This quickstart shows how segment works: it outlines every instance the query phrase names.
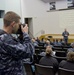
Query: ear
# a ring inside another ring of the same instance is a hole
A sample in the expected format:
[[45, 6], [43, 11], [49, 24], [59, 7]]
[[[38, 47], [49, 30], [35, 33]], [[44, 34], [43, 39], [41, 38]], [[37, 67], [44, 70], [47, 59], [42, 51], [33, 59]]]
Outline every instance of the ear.
[[15, 26], [15, 22], [14, 20], [11, 24], [12, 28], [13, 27]]

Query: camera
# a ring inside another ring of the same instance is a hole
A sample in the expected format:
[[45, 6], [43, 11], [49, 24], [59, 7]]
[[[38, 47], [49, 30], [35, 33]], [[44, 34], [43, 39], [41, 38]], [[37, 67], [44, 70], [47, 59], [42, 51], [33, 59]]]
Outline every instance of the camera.
[[19, 28], [16, 34], [19, 35], [18, 38], [20, 41], [23, 40], [23, 34], [21, 29], [21, 25], [24, 27], [25, 27], [25, 24], [22, 24], [23, 23], [19, 24]]
[[21, 26], [21, 24], [24, 28], [25, 26], [26, 25], [21, 23], [19, 26], [19, 28], [16, 34], [20, 34], [21, 36], [22, 33]]

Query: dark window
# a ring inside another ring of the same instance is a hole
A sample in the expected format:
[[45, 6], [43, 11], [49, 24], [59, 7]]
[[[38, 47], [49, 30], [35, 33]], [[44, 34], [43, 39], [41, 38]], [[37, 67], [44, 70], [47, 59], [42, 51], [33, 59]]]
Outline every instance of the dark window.
[[5, 13], [5, 11], [4, 10], [0, 10], [0, 18], [3, 18]]

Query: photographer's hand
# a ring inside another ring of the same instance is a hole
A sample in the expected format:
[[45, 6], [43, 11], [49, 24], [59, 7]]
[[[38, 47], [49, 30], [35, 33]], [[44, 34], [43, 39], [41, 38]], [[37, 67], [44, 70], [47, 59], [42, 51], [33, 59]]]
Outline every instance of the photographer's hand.
[[28, 27], [26, 23], [24, 27], [21, 25], [21, 28], [22, 32], [28, 33]]

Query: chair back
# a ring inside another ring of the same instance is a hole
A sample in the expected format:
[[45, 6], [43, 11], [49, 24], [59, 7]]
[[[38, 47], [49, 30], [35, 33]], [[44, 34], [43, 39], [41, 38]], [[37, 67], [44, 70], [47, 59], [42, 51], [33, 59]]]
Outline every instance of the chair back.
[[38, 74], [41, 75], [54, 75], [53, 67], [51, 66], [45, 66], [37, 64], [35, 64], [35, 72], [36, 70], [35, 74], [38, 75]]
[[66, 57], [66, 52], [64, 51], [56, 51], [56, 54], [55, 55], [59, 57]]
[[67, 57], [62, 57], [54, 56], [54, 58], [56, 58], [59, 63], [63, 60], [67, 60]]
[[38, 54], [38, 61], [40, 61], [40, 59], [44, 56], [42, 56]]
[[58, 75], [74, 75], [74, 70], [70, 70], [62, 68], [59, 68], [59, 70]]
[[25, 70], [27, 75], [34, 75], [35, 73], [33, 71], [30, 63], [24, 63]]

